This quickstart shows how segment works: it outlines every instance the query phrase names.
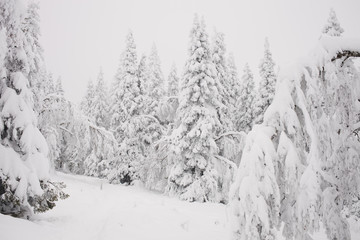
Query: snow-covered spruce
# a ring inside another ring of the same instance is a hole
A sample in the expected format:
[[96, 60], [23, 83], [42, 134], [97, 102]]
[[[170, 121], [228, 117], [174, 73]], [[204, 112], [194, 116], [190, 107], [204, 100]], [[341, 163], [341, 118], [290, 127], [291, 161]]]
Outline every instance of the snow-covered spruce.
[[33, 94], [30, 89], [29, 78], [30, 73], [34, 75], [37, 67], [33, 65], [30, 72], [29, 63], [34, 62], [34, 57], [29, 49], [29, 34], [27, 39], [21, 24], [27, 21], [24, 16], [26, 16], [24, 3], [5, 0], [0, 2], [0, 124], [0, 131], [1, 135], [0, 146], [0, 212], [4, 214], [10, 214], [16, 216], [28, 216], [35, 212], [43, 212], [54, 207], [56, 199], [68, 196], [61, 191], [65, 186], [61, 183], [54, 183], [49, 180], [50, 166], [47, 156], [48, 150], [47, 143], [37, 127], [37, 122], [36, 115], [33, 109]]
[[237, 98], [236, 111], [234, 112], [235, 118], [235, 126], [238, 131], [242, 131], [249, 132], [252, 128], [255, 117], [254, 108], [255, 110], [255, 89], [253, 75], [248, 64], [245, 64], [243, 71], [243, 74], [241, 78], [241, 89], [238, 100]]
[[272, 55], [269, 48], [269, 43], [266, 37], [264, 47], [264, 56], [259, 66], [259, 72], [261, 77], [259, 85], [258, 91], [255, 98], [255, 110], [254, 108], [256, 118], [255, 119], [255, 123], [260, 123], [263, 121], [263, 117], [264, 113], [272, 101], [275, 93], [276, 81], [277, 81], [274, 69], [275, 64], [272, 58]]
[[[133, 181], [142, 178], [141, 174], [145, 158], [148, 154], [150, 146], [155, 140], [159, 139], [162, 134], [162, 129], [157, 118], [154, 117], [155, 112], [148, 113], [147, 108], [150, 106], [145, 106], [147, 97], [142, 90], [141, 83], [139, 78], [136, 49], [131, 31], [127, 37], [126, 46], [115, 81], [112, 100], [112, 118], [111, 127], [120, 146], [119, 151], [119, 157], [113, 159], [110, 164], [111, 168], [110, 174], [107, 176], [110, 182], [119, 183], [117, 182], [129, 184]], [[149, 69], [155, 74], [150, 76], [159, 76], [157, 65]], [[150, 77], [149, 84], [156, 80]]]
[[341, 211], [355, 208], [354, 196], [358, 196], [359, 180], [357, 176], [360, 165], [355, 159], [360, 157], [359, 139], [356, 135], [360, 120], [358, 116], [360, 109], [359, 100], [360, 93], [359, 72], [349, 58], [333, 59], [341, 51], [360, 51], [359, 41], [352, 41], [342, 38], [323, 36], [314, 54], [301, 65], [282, 73], [273, 102], [265, 112], [263, 124], [255, 126], [249, 134], [235, 182], [230, 193], [232, 213], [233, 239], [279, 239], [277, 233], [281, 224], [283, 236], [288, 239], [311, 239], [310, 234], [320, 229], [320, 222], [324, 226], [329, 239], [351, 239], [348, 224]]
[[106, 84], [104, 80], [104, 75], [102, 69], [100, 69], [100, 70], [95, 88], [93, 106], [92, 104], [91, 108], [94, 113], [93, 115], [95, 123], [98, 126], [107, 129], [109, 128], [109, 104], [108, 97], [109, 95], [108, 90]]
[[241, 92], [242, 86], [241, 88], [241, 83], [235, 61], [234, 55], [231, 52], [228, 57], [227, 65], [228, 73], [228, 79], [230, 86], [231, 91], [230, 91], [232, 98], [231, 97], [231, 102], [232, 108], [230, 112], [230, 118], [234, 126], [234, 127], [237, 131], [244, 130], [242, 129], [237, 128], [236, 121], [237, 123], [238, 118], [237, 114], [239, 105], [238, 106], [239, 97], [241, 96]]
[[147, 91], [149, 98], [149, 104], [146, 108], [146, 113], [159, 118], [160, 108], [160, 103], [163, 97], [166, 96], [166, 89], [164, 85], [165, 82], [161, 68], [160, 61], [155, 43], [152, 47], [150, 55], [148, 59], [148, 63], [149, 77], [147, 87]]
[[330, 9], [329, 17], [326, 24], [323, 29], [323, 34], [325, 34], [329, 36], [341, 36], [341, 35], [344, 31], [345, 30], [341, 27], [336, 15], [335, 11], [332, 9]]
[[177, 196], [181, 199], [191, 201], [222, 201], [226, 195], [225, 188], [228, 175], [225, 176], [220, 174], [221, 168], [228, 168], [217, 158], [218, 154], [218, 148], [215, 141], [215, 137], [222, 127], [217, 114], [217, 109], [220, 105], [216, 81], [216, 70], [212, 60], [209, 44], [204, 22], [200, 23], [195, 16], [194, 24], [190, 36], [189, 56], [185, 68], [185, 72], [182, 78], [179, 99], [179, 107], [176, 122], [176, 127], [170, 138], [170, 154], [174, 164], [171, 169], [167, 188], [167, 192], [171, 195]]

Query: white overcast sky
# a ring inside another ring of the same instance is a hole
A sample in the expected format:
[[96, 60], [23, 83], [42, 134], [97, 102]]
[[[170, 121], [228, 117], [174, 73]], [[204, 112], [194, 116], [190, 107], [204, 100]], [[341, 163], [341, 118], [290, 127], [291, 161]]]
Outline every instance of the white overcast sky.
[[40, 0], [40, 9], [42, 40], [47, 68], [56, 76], [61, 76], [67, 97], [74, 102], [79, 102], [85, 92], [88, 79], [96, 80], [99, 68], [103, 68], [106, 80], [109, 84], [113, 79], [118, 65], [120, 53], [124, 48], [125, 37], [129, 29], [133, 30], [138, 52], [138, 59], [142, 53], [148, 54], [154, 42], [157, 46], [162, 64], [163, 73], [166, 78], [173, 61], [181, 73], [186, 59], [189, 40], [189, 34], [195, 13], [204, 17], [209, 35], [212, 36], [214, 29], [224, 33], [228, 52], [233, 52], [241, 76], [243, 64], [248, 61], [254, 73], [257, 74], [259, 61], [262, 57], [264, 38], [268, 36], [272, 53], [277, 65], [281, 67], [293, 62], [298, 58], [306, 55], [316, 44], [329, 13], [329, 9], [333, 7], [342, 26], [345, 30], [344, 36], [355, 37], [360, 37], [360, 0], [220, 0], [216, 1], [208, 0]]

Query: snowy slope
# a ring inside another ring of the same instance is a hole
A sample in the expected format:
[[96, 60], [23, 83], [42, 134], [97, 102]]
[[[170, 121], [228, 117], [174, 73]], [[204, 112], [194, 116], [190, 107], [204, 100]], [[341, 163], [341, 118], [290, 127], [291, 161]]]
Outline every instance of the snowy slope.
[[56, 180], [64, 181], [67, 185], [66, 191], [71, 197], [57, 203], [57, 207], [47, 213], [37, 215], [30, 221], [14, 218], [0, 214], [0, 226], [1, 240], [33, 239], [40, 240], [56, 240], [60, 239], [69, 240], [103, 240], [119, 239], [126, 240], [178, 240], [204, 239], [211, 240], [229, 239], [228, 221], [226, 211], [226, 206], [221, 204], [201, 203], [190, 203], [181, 201], [148, 191], [139, 186], [129, 187], [108, 184], [99, 179], [87, 177], [67, 175], [59, 173]]

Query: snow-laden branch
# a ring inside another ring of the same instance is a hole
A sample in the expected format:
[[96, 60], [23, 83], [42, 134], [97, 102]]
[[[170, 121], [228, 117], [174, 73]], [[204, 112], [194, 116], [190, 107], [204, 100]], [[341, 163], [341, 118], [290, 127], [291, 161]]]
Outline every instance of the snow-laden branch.
[[233, 168], [234, 170], [237, 169], [237, 165], [233, 162], [230, 160], [224, 157], [217, 155], [215, 155], [215, 157], [227, 164]]
[[335, 57], [332, 58], [331, 61], [336, 61], [334, 60], [340, 59], [344, 57], [345, 57], [341, 64], [341, 66], [343, 66], [345, 61], [351, 57], [360, 57], [360, 53], [359, 51], [355, 51], [343, 50], [345, 51], [338, 52]]
[[223, 137], [231, 135], [238, 135], [244, 137], [246, 137], [246, 133], [242, 131], [238, 132], [236, 131], [228, 131], [230, 132], [226, 132], [218, 136], [215, 136], [215, 141], [216, 141]]

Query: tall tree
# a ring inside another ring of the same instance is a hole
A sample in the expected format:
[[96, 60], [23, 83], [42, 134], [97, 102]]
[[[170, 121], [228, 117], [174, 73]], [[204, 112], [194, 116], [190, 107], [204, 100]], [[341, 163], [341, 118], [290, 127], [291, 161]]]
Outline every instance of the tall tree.
[[238, 71], [236, 66], [234, 57], [232, 53], [230, 53], [228, 59], [227, 63], [228, 71], [228, 75], [229, 83], [231, 91], [229, 91], [231, 94], [231, 104], [235, 106], [236, 109], [237, 102], [240, 95], [241, 89], [241, 82], [239, 78]]
[[94, 103], [92, 107], [94, 112], [94, 116], [95, 124], [100, 127], [104, 127], [106, 129], [110, 128], [109, 127], [109, 110], [108, 104], [109, 106], [108, 99], [108, 90], [106, 84], [104, 80], [104, 76], [101, 68], [98, 75], [97, 83], [95, 87], [94, 98]]
[[242, 82], [241, 92], [240, 92], [238, 100], [236, 106], [237, 106], [237, 110], [235, 114], [236, 118], [236, 129], [239, 131], [243, 131], [248, 132], [251, 130], [255, 116], [254, 113], [254, 107], [255, 91], [253, 75], [247, 62], [244, 67], [243, 74], [241, 78]]
[[94, 116], [93, 110], [93, 106], [95, 99], [95, 91], [94, 86], [92, 80], [89, 80], [87, 86], [86, 92], [84, 97], [82, 101], [80, 106], [82, 113], [90, 119], [93, 119], [93, 114]]
[[205, 30], [205, 24], [198, 21], [196, 16], [194, 22], [190, 37], [191, 36], [188, 59], [185, 68], [185, 72], [183, 76], [180, 91], [180, 103], [178, 111], [177, 124], [178, 124], [171, 137], [171, 152], [174, 164], [170, 172], [168, 187], [169, 194], [178, 196], [182, 199], [190, 201], [221, 201], [221, 178], [215, 168], [218, 163], [216, 156], [218, 152], [218, 148], [215, 142], [215, 137], [221, 126], [216, 110], [220, 103], [218, 100], [218, 92], [216, 84], [216, 74], [215, 67], [212, 61], [211, 52], [209, 47], [208, 36]]
[[126, 46], [116, 79], [117, 83], [113, 93], [113, 100], [112, 107], [113, 113], [111, 126], [120, 145], [119, 154], [121, 155], [111, 163], [113, 170], [108, 178], [112, 182], [117, 182], [129, 184], [133, 181], [141, 178], [140, 173], [146, 153], [148, 145], [152, 143], [153, 138], [160, 135], [153, 123], [157, 121], [153, 116], [144, 116], [144, 96], [141, 90], [140, 81], [138, 77], [138, 70], [136, 49], [132, 33], [130, 32], [127, 37]]
[[42, 101], [44, 87], [42, 82], [44, 79], [43, 73], [45, 66], [44, 68], [43, 50], [40, 43], [40, 17], [38, 12], [40, 8], [38, 3], [31, 1], [28, 5], [24, 20], [22, 23], [22, 29], [25, 36], [25, 40], [24, 49], [27, 55], [29, 72], [28, 75], [29, 82], [34, 98], [34, 103], [35, 111], [39, 113], [41, 107], [40, 105]]
[[167, 87], [168, 85], [167, 95], [170, 96], [178, 96], [179, 88], [179, 78], [177, 73], [177, 69], [175, 64], [173, 64], [170, 71], [168, 78], [168, 82]]
[[143, 96], [148, 95], [148, 91], [149, 77], [149, 71], [147, 63], [147, 59], [146, 55], [143, 55], [140, 60], [138, 68], [138, 76], [140, 84], [140, 89]]
[[229, 131], [227, 130], [233, 129], [232, 123], [230, 117], [231, 113], [233, 110], [234, 106], [233, 104], [235, 100], [234, 90], [231, 85], [227, 67], [225, 55], [226, 53], [226, 49], [224, 39], [224, 34], [219, 32], [215, 32], [213, 43], [212, 55], [212, 59], [216, 70], [216, 76], [215, 80], [217, 89], [219, 93], [218, 97], [222, 105], [217, 110], [220, 117], [220, 121], [224, 127], [224, 131]]
[[61, 191], [64, 185], [50, 182], [50, 165], [47, 157], [48, 149], [47, 144], [43, 136], [37, 127], [37, 119], [33, 109], [33, 93], [31, 92], [28, 78], [30, 69], [28, 59], [25, 51], [28, 47], [22, 24], [25, 14], [15, 1], [6, 0], [0, 2], [0, 132], [1, 136], [0, 145], [0, 153], [1, 157], [0, 166], [0, 212], [6, 214], [11, 214], [17, 216], [23, 216], [31, 214], [33, 212], [42, 212], [55, 207], [55, 202], [60, 197], [65, 197], [67, 196]]
[[162, 98], [165, 96], [166, 92], [164, 85], [165, 82], [161, 68], [160, 58], [159, 58], [156, 46], [154, 44], [151, 50], [151, 52], [148, 61], [149, 76], [148, 89], [148, 95], [150, 98], [151, 103], [148, 107], [149, 109], [149, 113], [154, 116], [158, 116], [159, 114], [159, 104]]
[[126, 38], [126, 48], [122, 55], [117, 75], [115, 81], [112, 97], [112, 113], [111, 126], [119, 143], [120, 143], [125, 139], [124, 132], [126, 129], [126, 125], [130, 120], [134, 116], [139, 115], [142, 108], [142, 100], [138, 77], [137, 74], [138, 67], [137, 62], [137, 57], [136, 48], [132, 32], [129, 32]]
[[259, 66], [259, 71], [261, 79], [260, 80], [258, 92], [256, 97], [255, 110], [256, 120], [255, 118], [255, 123], [261, 123], [263, 120], [263, 115], [265, 111], [271, 103], [273, 99], [275, 93], [276, 81], [276, 77], [274, 69], [275, 64], [272, 58], [272, 53], [270, 52], [268, 39], [266, 37], [264, 46], [265, 48], [264, 52], [264, 56]]
[[336, 15], [335, 11], [331, 8], [330, 11], [328, 20], [323, 29], [322, 33], [331, 36], [341, 36], [341, 35], [344, 31], [345, 30], [341, 27]]

